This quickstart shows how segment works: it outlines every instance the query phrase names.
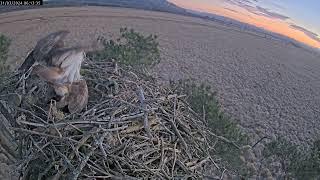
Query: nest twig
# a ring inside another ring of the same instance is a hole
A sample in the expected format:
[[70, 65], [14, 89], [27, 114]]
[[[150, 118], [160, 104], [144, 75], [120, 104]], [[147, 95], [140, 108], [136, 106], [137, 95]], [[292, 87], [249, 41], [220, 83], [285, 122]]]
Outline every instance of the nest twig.
[[49, 178], [58, 179], [64, 178], [71, 179], [83, 179], [87, 178], [114, 179], [120, 178], [131, 179], [138, 179], [143, 178], [147, 179], [200, 178], [205, 174], [207, 166], [216, 168], [217, 172], [223, 173], [208, 152], [212, 150], [210, 138], [220, 138], [223, 142], [227, 140], [210, 132], [206, 125], [205, 118], [195, 114], [185, 100], [185, 95], [175, 94], [170, 88], [158, 86], [154, 80], [142, 78], [133, 71], [122, 69], [112, 61], [98, 61], [86, 60], [81, 71], [88, 84], [89, 90], [89, 102], [87, 107], [83, 112], [76, 114], [65, 113], [55, 107], [55, 103], [52, 99], [52, 91], [48, 85], [32, 75], [28, 77], [17, 75], [9, 80], [3, 81], [8, 87], [3, 94], [15, 92], [23, 97], [20, 107], [13, 107], [15, 123], [11, 129], [20, 140], [21, 151], [24, 158], [20, 160], [20, 168], [25, 179], [45, 179]]

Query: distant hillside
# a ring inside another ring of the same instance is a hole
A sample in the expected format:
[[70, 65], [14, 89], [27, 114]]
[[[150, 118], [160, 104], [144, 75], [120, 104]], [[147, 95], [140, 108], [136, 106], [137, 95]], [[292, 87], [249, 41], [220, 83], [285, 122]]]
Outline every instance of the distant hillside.
[[263, 38], [270, 39], [283, 42], [284, 43], [289, 44], [298, 48], [302, 48], [312, 53], [317, 53], [317, 55], [320, 51], [318, 48], [314, 48], [308, 45], [303, 43], [284, 35], [278, 33], [272, 32], [263, 28], [259, 27], [230, 18], [210, 13], [188, 10], [190, 9], [186, 10], [188, 15], [190, 15], [190, 14], [195, 17], [198, 17], [212, 21], [232, 27], [235, 27], [241, 31], [244, 32], [257, 36], [259, 36]]
[[133, 8], [150, 10], [167, 12], [179, 14], [186, 14], [186, 10], [171, 3], [165, 0], [51, 0], [45, 3], [48, 5], [92, 5], [107, 6], [126, 7]]
[[82, 6], [86, 5], [99, 6], [108, 6], [121, 7], [132, 8], [150, 10], [155, 11], [159, 11], [173, 13], [177, 14], [188, 15], [186, 10], [183, 8], [176, 6], [176, 5], [165, 0], [49, 0], [45, 2], [43, 6], [0, 6], [0, 13], [2, 13], [11, 11], [28, 9], [37, 8], [55, 7], [68, 6]]

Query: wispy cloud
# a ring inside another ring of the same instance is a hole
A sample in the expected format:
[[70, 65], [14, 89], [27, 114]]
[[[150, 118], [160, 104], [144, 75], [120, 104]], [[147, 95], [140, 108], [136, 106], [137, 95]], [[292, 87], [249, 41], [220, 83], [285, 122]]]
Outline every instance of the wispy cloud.
[[315, 40], [320, 43], [320, 36], [319, 38], [318, 34], [315, 33], [310, 31], [311, 30], [307, 30], [307, 29], [297, 25], [292, 25], [294, 24], [290, 25], [290, 27], [297, 30], [302, 32], [308, 36], [309, 37], [313, 39], [314, 40]]
[[240, 2], [250, 4], [257, 1], [252, 0], [237, 0]]
[[289, 19], [289, 17], [278, 13], [272, 12], [265, 8], [259, 7], [261, 6], [256, 6], [256, 7], [258, 11], [259, 12], [264, 16], [265, 16], [275, 19], [285, 20]]
[[255, 15], [267, 17], [272, 19], [285, 20], [290, 19], [290, 17], [274, 12], [270, 11], [269, 9], [254, 5], [259, 0], [226, 0], [224, 1], [230, 4], [238, 6], [245, 9], [251, 13], [255, 14]]
[[285, 7], [281, 5], [276, 2], [270, 1], [267, 2], [267, 3], [276, 8], [281, 10], [285, 10], [286, 8]]
[[229, 8], [223, 8], [225, 9], [232, 12], [236, 13], [240, 13], [239, 12], [233, 9]]

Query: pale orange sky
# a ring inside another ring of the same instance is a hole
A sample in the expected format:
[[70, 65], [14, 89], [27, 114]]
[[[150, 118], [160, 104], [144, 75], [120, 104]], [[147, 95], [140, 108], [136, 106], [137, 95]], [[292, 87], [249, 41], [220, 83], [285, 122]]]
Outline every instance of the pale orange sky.
[[215, 1], [210, 1], [210, 6], [206, 3], [192, 3], [191, 1], [181, 0], [170, 0], [171, 2], [176, 4], [182, 7], [189, 9], [212, 13], [228, 17], [250, 24], [281, 34], [285, 35], [299, 41], [314, 47], [320, 48], [320, 42], [313, 39], [300, 30], [295, 29], [290, 26], [289, 22], [283, 20], [275, 19], [270, 18], [265, 16], [256, 15], [241, 7], [231, 6], [232, 11], [227, 9], [226, 10], [226, 6], [222, 6], [221, 3], [215, 3]]

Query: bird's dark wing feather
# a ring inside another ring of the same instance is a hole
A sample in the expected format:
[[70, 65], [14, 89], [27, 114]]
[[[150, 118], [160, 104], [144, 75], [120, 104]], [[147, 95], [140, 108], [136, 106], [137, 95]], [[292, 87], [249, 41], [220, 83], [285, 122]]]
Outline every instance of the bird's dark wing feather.
[[39, 62], [45, 62], [45, 64], [48, 64], [47, 60], [51, 59], [47, 56], [51, 56], [51, 51], [52, 51], [58, 48], [62, 48], [59, 46], [63, 46], [63, 38], [70, 32], [68, 31], [59, 31], [52, 33], [43, 38], [39, 40], [35, 47], [33, 51], [30, 52], [25, 60], [18, 70], [26, 72], [36, 61]]
[[19, 70], [25, 72], [35, 63], [35, 59], [33, 57], [33, 51], [31, 51], [28, 55], [24, 62], [23, 63], [18, 69]]
[[64, 31], [58, 31], [50, 34], [40, 40], [39, 40], [34, 49], [33, 54], [33, 59], [34, 57], [35, 61], [42, 62], [47, 60], [48, 58], [49, 53], [58, 46], [62, 44], [63, 44], [63, 40], [66, 35], [69, 34], [69, 31]]

